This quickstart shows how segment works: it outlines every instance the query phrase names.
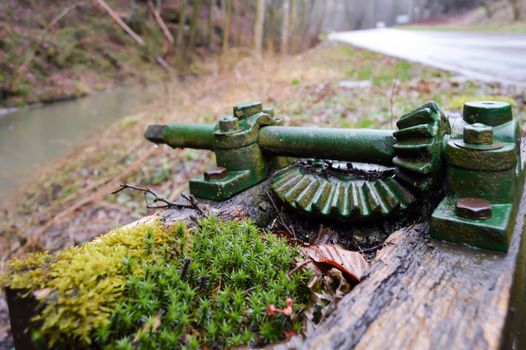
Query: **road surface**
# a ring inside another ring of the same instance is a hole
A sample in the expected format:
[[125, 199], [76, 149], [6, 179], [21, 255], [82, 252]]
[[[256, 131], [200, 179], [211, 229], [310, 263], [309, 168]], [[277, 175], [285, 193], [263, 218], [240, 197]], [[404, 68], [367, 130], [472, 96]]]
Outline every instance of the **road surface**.
[[456, 72], [470, 78], [512, 84], [526, 84], [526, 35], [519, 34], [446, 32], [391, 29], [373, 29], [367, 30], [333, 33], [329, 36], [331, 40], [343, 42], [359, 47], [401, 58]]

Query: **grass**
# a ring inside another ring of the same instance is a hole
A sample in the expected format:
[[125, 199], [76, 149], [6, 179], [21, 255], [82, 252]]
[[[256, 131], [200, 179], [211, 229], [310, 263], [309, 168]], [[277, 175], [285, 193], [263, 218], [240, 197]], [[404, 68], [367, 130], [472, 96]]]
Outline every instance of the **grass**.
[[285, 332], [302, 330], [301, 318], [267, 314], [267, 307], [272, 304], [284, 309], [287, 300], [293, 300], [293, 311], [298, 312], [310, 299], [310, 293], [306, 285], [310, 277], [310, 273], [299, 271], [289, 276], [299, 254], [298, 250], [272, 234], [264, 234], [250, 222], [221, 222], [214, 218], [201, 220], [197, 228], [188, 228], [182, 223], [166, 229], [159, 222], [117, 230], [79, 247], [65, 249], [53, 255], [37, 254], [11, 262], [9, 274], [3, 278], [9, 287], [37, 294], [44, 311], [37, 318], [42, 327], [32, 337], [45, 348], [88, 348], [94, 346], [107, 349], [202, 348], [229, 347], [243, 345], [260, 346], [285, 337]]

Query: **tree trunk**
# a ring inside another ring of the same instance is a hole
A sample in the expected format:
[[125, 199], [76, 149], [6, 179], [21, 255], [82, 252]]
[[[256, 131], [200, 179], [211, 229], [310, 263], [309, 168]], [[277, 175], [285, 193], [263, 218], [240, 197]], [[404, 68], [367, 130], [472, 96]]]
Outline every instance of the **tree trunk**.
[[198, 19], [202, 0], [194, 0], [193, 5], [193, 10], [190, 28], [190, 34], [188, 48], [189, 51], [193, 51], [195, 44], [195, 35], [196, 37]]
[[288, 46], [289, 28], [289, 16], [290, 4], [290, 0], [283, 0], [283, 6], [282, 8], [283, 12], [282, 19], [281, 40], [281, 48], [280, 50], [282, 55], [286, 55], [287, 53]]
[[156, 0], [156, 9], [158, 14], [160, 15], [162, 12], [162, 0]]
[[256, 10], [256, 14], [254, 30], [254, 50], [257, 56], [261, 56], [263, 47], [264, 28], [265, 14], [265, 0], [257, 0]]
[[509, 0], [511, 8], [512, 8], [513, 15], [513, 19], [514, 21], [518, 21], [521, 20], [521, 11], [520, 6], [518, 0]]
[[231, 22], [232, 6], [232, 0], [222, 0], [222, 4], [224, 16], [223, 40], [222, 45], [222, 53], [225, 54], [229, 49], [229, 39]]
[[208, 40], [208, 50], [211, 51], [213, 47], [213, 42], [214, 34], [213, 29], [214, 31], [213, 24], [213, 19], [215, 4], [215, 0], [209, 0], [208, 25], [207, 23], [208, 30], [207, 28]]
[[291, 0], [290, 16], [289, 23], [289, 31], [290, 35], [289, 46], [289, 51], [295, 52], [296, 50], [296, 42], [297, 12], [297, 0]]
[[180, 4], [179, 15], [179, 22], [178, 26], [176, 43], [177, 51], [177, 55], [178, 61], [182, 61], [184, 57], [184, 29], [186, 20], [186, 16], [187, 0], [182, 0]]

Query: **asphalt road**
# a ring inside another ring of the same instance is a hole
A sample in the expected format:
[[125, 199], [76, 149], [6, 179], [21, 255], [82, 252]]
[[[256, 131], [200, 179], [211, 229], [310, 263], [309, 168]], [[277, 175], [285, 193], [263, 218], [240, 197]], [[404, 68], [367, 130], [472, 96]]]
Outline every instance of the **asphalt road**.
[[494, 81], [511, 84], [526, 84], [526, 34], [448, 32], [389, 29], [373, 29], [367, 30], [333, 33], [329, 36], [331, 40], [343, 42], [359, 47], [401, 58], [456, 72], [467, 77], [487, 81]]

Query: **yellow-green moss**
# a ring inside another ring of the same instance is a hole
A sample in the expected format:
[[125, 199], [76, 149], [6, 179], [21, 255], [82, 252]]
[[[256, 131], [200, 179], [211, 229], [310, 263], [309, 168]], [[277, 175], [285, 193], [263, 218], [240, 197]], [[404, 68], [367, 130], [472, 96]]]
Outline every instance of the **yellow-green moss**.
[[[157, 246], [173, 243], [175, 238], [173, 230], [184, 230], [184, 226], [178, 225], [170, 229], [163, 228], [159, 222], [118, 229], [80, 246], [65, 249], [52, 256], [46, 253], [31, 254], [25, 259], [14, 260], [9, 265], [9, 273], [3, 278], [5, 286], [14, 289], [21, 289], [34, 294], [43, 302], [44, 308], [37, 319], [42, 322], [41, 331], [49, 337], [50, 347], [65, 334], [70, 338], [89, 344], [92, 330], [108, 324], [110, 315], [117, 303], [121, 301], [126, 282], [125, 259], [134, 258], [141, 262], [154, 261], [157, 256], [148, 251], [153, 244]], [[142, 271], [138, 270], [134, 274], [140, 275]]]
[[310, 301], [310, 292], [306, 286], [311, 274], [305, 271], [290, 272], [299, 253], [298, 249], [287, 244], [285, 240], [260, 231], [253, 223], [245, 221], [224, 222], [212, 217], [200, 221], [195, 229], [188, 229], [184, 223], [167, 228], [157, 221], [113, 231], [79, 247], [68, 248], [54, 254], [38, 253], [10, 263], [10, 270], [3, 282], [6, 287], [23, 290], [39, 299], [38, 329], [33, 332], [33, 341], [45, 348], [62, 349], [77, 348], [129, 349], [134, 348], [148, 349], [188, 347], [224, 348], [247, 344], [258, 346], [283, 338], [285, 331], [299, 331], [302, 326], [301, 317], [288, 318], [282, 315], [267, 315], [266, 309], [271, 304], [284, 309], [289, 298], [294, 302], [294, 312], [298, 312]]

